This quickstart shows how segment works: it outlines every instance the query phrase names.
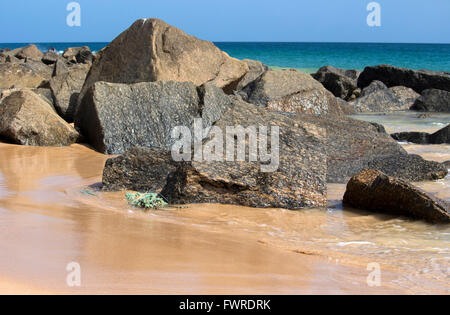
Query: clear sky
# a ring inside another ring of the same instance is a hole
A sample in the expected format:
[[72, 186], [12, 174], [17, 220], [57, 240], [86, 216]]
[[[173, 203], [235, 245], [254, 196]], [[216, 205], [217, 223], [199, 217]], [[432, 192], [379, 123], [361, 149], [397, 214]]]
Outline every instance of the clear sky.
[[[2, 1], [0, 11], [0, 42], [109, 42], [137, 19], [147, 17], [158, 17], [200, 38], [215, 41], [277, 41], [324, 42], [401, 42], [424, 43], [450, 43], [450, 0], [376, 0], [381, 6], [381, 27], [368, 27], [366, 20], [368, 13], [365, 6], [373, 0], [133, 0], [15, 0]], [[69, 27], [66, 22], [66, 18], [69, 13], [66, 9], [67, 4], [73, 1], [79, 2], [81, 9], [81, 27]]]

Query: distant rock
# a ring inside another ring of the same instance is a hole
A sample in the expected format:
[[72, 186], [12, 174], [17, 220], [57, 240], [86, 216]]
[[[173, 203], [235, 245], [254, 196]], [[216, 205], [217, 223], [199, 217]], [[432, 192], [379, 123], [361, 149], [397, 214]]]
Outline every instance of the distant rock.
[[13, 87], [18, 88], [36, 88], [40, 86], [46, 79], [37, 73], [30, 67], [24, 64], [10, 63], [6, 63], [4, 64], [0, 64], [0, 89], [8, 89]]
[[50, 80], [50, 88], [52, 91], [55, 102], [55, 107], [60, 116], [68, 122], [73, 122], [75, 110], [78, 105], [78, 97], [86, 78], [88, 72], [90, 68], [89, 65], [81, 65], [75, 65], [71, 67], [66, 71], [62, 70], [60, 74], [58, 74], [58, 65], [55, 67], [57, 75]]
[[34, 45], [30, 45], [25, 47], [15, 49], [8, 52], [8, 54], [17, 57], [18, 59], [22, 59], [39, 61], [43, 58], [43, 53]]
[[224, 52], [218, 49], [213, 43], [195, 38], [172, 26], [158, 19], [142, 19], [137, 21], [102, 50], [98, 52], [82, 92], [82, 96], [92, 87], [95, 82], [102, 81], [114, 83], [125, 83], [129, 84], [143, 82], [168, 81], [191, 82], [198, 86], [209, 83], [221, 88], [229, 94], [233, 92], [240, 81], [249, 70], [246, 63], [230, 57]]
[[411, 101], [408, 99], [403, 99], [398, 97], [391, 89], [383, 88], [379, 85], [373, 83], [367, 88], [371, 88], [372, 92], [369, 94], [370, 90], [363, 90], [362, 96], [354, 101], [349, 103], [353, 108], [356, 112], [388, 112], [393, 111], [408, 110], [411, 105]]
[[84, 46], [82, 47], [71, 47], [66, 49], [63, 53], [62, 57], [66, 59], [68, 62], [75, 63], [92, 63], [95, 57], [88, 46]]
[[354, 113], [345, 101], [336, 98], [332, 93], [328, 91], [317, 81], [313, 79], [310, 75], [291, 69], [292, 70], [285, 70], [267, 71], [258, 79], [247, 86], [243, 91], [246, 93], [248, 102], [266, 108], [267, 110], [294, 113], [319, 114], [326, 114], [330, 113], [337, 114], [349, 114]]
[[160, 81], [158, 82], [146, 82], [128, 85], [102, 82], [97, 82], [88, 92], [77, 110], [75, 117], [75, 126], [99, 152], [110, 154], [120, 154], [135, 146], [154, 147], [165, 149], [169, 149], [174, 142], [170, 135], [173, 128], [177, 126], [193, 126], [194, 118], [204, 118], [205, 128], [215, 122], [229, 104], [227, 96], [219, 89], [210, 84], [198, 89], [191, 82]]
[[379, 80], [389, 87], [400, 86], [410, 87], [418, 93], [422, 93], [425, 89], [437, 89], [450, 91], [450, 74], [445, 72], [422, 70], [415, 70], [403, 68], [400, 68], [388, 65], [379, 65], [377, 66], [366, 67], [359, 77], [358, 80], [358, 85], [361, 89], [367, 87], [372, 81]]
[[118, 188], [145, 191], [157, 191], [172, 204], [201, 203], [215, 203], [239, 205], [262, 208], [278, 208], [297, 209], [326, 206], [326, 160], [325, 147], [326, 135], [324, 130], [313, 125], [301, 115], [289, 115], [265, 111], [263, 108], [234, 99], [230, 99], [231, 103], [215, 125], [222, 130], [224, 135], [226, 126], [271, 126], [275, 123], [280, 127], [279, 166], [275, 172], [261, 172], [261, 162], [241, 162], [199, 161], [172, 163], [168, 153], [162, 153], [158, 150], [138, 148], [132, 149], [120, 157], [109, 160], [106, 164], [103, 180], [105, 190]]
[[73, 128], [57, 115], [49, 104], [36, 94], [29, 90], [15, 91], [3, 99], [0, 105], [0, 135], [5, 138], [17, 144], [35, 146], [64, 146], [69, 145], [77, 141], [79, 135]]
[[417, 99], [414, 104], [411, 108], [411, 110], [423, 111], [438, 112], [450, 112], [450, 93], [449, 91], [433, 89], [430, 89], [423, 91], [422, 96]]
[[351, 179], [347, 185], [347, 189], [343, 198], [344, 205], [383, 213], [406, 216], [427, 221], [433, 223], [450, 223], [450, 205], [445, 201], [441, 200], [406, 182], [386, 175], [381, 172], [374, 170], [366, 169]]
[[421, 132], [407, 132], [395, 133], [391, 135], [395, 140], [400, 141], [405, 141], [418, 144], [450, 144], [450, 124], [448, 126], [432, 134]]
[[248, 85], [256, 80], [260, 77], [267, 71], [269, 70], [269, 67], [263, 64], [262, 62], [254, 60], [245, 59], [241, 61], [245, 62], [248, 66], [249, 70], [245, 76], [240, 80], [236, 88], [237, 92], [242, 90]]
[[363, 97], [364, 97], [372, 93], [376, 92], [380, 90], [385, 90], [389, 88], [382, 82], [377, 80], [375, 80], [368, 85], [370, 86], [365, 87], [362, 91], [360, 96]]
[[358, 173], [365, 168], [369, 167], [385, 171], [390, 175], [413, 181], [430, 180], [446, 177], [447, 171], [440, 163], [424, 160], [419, 157], [408, 155], [407, 152], [378, 125], [345, 117], [330, 117], [310, 116], [311, 123], [318, 126], [326, 129], [327, 135], [327, 179], [329, 183], [346, 183], [348, 179]]
[[328, 90], [334, 94], [334, 96], [339, 97], [345, 100], [349, 100], [354, 92], [357, 88], [357, 80], [361, 72], [357, 70], [347, 70], [336, 68], [332, 66], [325, 66], [321, 68], [314, 74], [312, 76], [324, 86]]
[[48, 65], [52, 65], [56, 63], [59, 60], [63, 60], [65, 59], [56, 53], [51, 51], [47, 51], [49, 52], [45, 53], [41, 60], [44, 64]]

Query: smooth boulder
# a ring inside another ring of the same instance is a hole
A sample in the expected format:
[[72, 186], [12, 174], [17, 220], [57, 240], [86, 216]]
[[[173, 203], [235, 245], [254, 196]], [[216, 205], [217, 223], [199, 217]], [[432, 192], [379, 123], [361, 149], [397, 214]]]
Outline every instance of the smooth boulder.
[[347, 185], [343, 201], [344, 205], [350, 206], [356, 208], [365, 209], [377, 212], [406, 216], [427, 221], [431, 223], [450, 223], [450, 206], [448, 202], [441, 200], [406, 182], [397, 178], [390, 177], [377, 170], [366, 169], [352, 178]]
[[403, 86], [411, 88], [420, 94], [427, 89], [437, 89], [450, 91], [450, 73], [436, 71], [422, 70], [415, 70], [396, 67], [389, 65], [380, 65], [374, 66], [366, 67], [360, 75], [358, 79], [358, 86], [361, 88], [365, 88], [373, 81], [377, 80], [382, 82], [389, 87], [399, 86]]
[[246, 94], [245, 99], [250, 103], [266, 108], [267, 110], [284, 112], [308, 114], [349, 114], [354, 113], [345, 101], [337, 98], [317, 81], [309, 75], [290, 68], [289, 70], [271, 70], [266, 72], [258, 79], [250, 84], [243, 90]]
[[361, 71], [355, 70], [348, 70], [332, 67], [334, 66], [324, 66], [315, 73], [312, 76], [324, 86], [328, 90], [334, 94], [335, 96], [345, 100], [349, 100], [353, 94], [354, 91], [358, 88], [357, 84], [357, 80]]
[[142, 19], [137, 21], [128, 29], [111, 42], [107, 47], [98, 52], [82, 91], [82, 98], [95, 82], [102, 81], [113, 83], [125, 83], [129, 84], [144, 82], [167, 81], [191, 82], [198, 86], [209, 83], [224, 89], [230, 95], [241, 79], [249, 70], [246, 63], [230, 57], [224, 52], [220, 50], [211, 42], [198, 39], [158, 19]]
[[0, 106], [0, 136], [16, 144], [35, 146], [65, 146], [74, 143], [78, 140], [79, 136], [75, 129], [58, 116], [51, 106], [43, 99], [40, 96], [29, 90], [14, 91], [8, 96], [2, 99]]
[[118, 154], [123, 153], [134, 146], [153, 147], [169, 149], [174, 141], [170, 136], [172, 129], [177, 126], [183, 126], [192, 127], [195, 118], [203, 118], [206, 127], [214, 123], [220, 116], [228, 104], [228, 100], [222, 90], [210, 84], [198, 89], [192, 82], [160, 81], [138, 83], [130, 85], [104, 82], [97, 82], [91, 87], [78, 108], [75, 115], [75, 126], [99, 152], [110, 154]]
[[417, 99], [411, 108], [411, 110], [423, 111], [438, 112], [450, 112], [450, 91], [441, 90], [435, 89], [430, 89], [423, 91], [422, 96]]

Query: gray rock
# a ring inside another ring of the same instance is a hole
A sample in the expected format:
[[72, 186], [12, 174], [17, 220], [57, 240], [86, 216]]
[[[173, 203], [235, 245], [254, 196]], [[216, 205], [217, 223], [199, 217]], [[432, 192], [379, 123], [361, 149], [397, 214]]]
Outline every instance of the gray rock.
[[431, 223], [450, 223], [450, 205], [445, 201], [441, 200], [406, 182], [396, 178], [390, 177], [383, 173], [375, 170], [366, 169], [351, 179], [347, 185], [343, 201], [345, 205], [378, 212], [411, 217], [417, 219], [422, 219]]
[[36, 94], [29, 90], [14, 91], [8, 96], [2, 99], [0, 106], [0, 136], [18, 144], [34, 146], [65, 146], [76, 142], [79, 136], [75, 129], [68, 124], [56, 114], [49, 104]]
[[158, 192], [171, 203], [179, 204], [190, 203], [212, 203], [233, 204], [263, 208], [278, 208], [297, 209], [326, 206], [326, 162], [325, 147], [326, 135], [324, 130], [313, 125], [301, 115], [288, 115], [266, 111], [262, 108], [231, 98], [231, 104], [215, 125], [222, 130], [224, 135], [227, 126], [271, 126], [276, 122], [280, 129], [280, 159], [278, 168], [275, 172], [261, 173], [261, 162], [227, 162], [189, 161], [176, 164], [170, 162], [169, 154], [145, 149], [133, 149], [122, 156], [108, 161], [104, 173], [103, 181], [107, 190], [115, 188]]
[[425, 89], [437, 89], [450, 91], [450, 74], [445, 72], [422, 70], [415, 70], [403, 68], [400, 68], [388, 65], [379, 65], [377, 66], [366, 67], [359, 77], [358, 80], [358, 85], [360, 88], [364, 88], [369, 85], [372, 81], [377, 80], [381, 81], [389, 87], [400, 86], [410, 87], [418, 93], [422, 93]]
[[262, 62], [254, 60], [245, 59], [241, 61], [245, 62], [248, 66], [249, 70], [245, 76], [241, 79], [236, 88], [236, 91], [240, 91], [242, 90], [248, 85], [256, 80], [260, 77], [267, 71], [269, 70], [269, 67], [263, 64]]
[[134, 146], [153, 147], [169, 149], [175, 141], [170, 136], [173, 128], [177, 126], [193, 126], [194, 118], [204, 117], [205, 128], [221, 115], [228, 103], [224, 101], [225, 95], [218, 89], [212, 86], [207, 86], [197, 90], [194, 84], [189, 82], [160, 81], [158, 82], [148, 82], [129, 85], [98, 82], [89, 90], [78, 109], [75, 116], [75, 126], [88, 140], [91, 145], [102, 153], [113, 154], [123, 153]]
[[442, 178], [446, 176], [446, 171], [440, 163], [428, 161], [415, 157], [410, 157], [403, 148], [377, 125], [345, 117], [333, 117], [309, 116], [311, 123], [318, 126], [326, 129], [327, 137], [327, 179], [329, 183], [345, 183], [353, 176], [365, 168], [371, 167], [386, 171], [390, 175], [413, 181], [430, 180], [438, 178]]
[[137, 21], [102, 50], [98, 52], [81, 94], [81, 98], [95, 82], [102, 81], [114, 83], [131, 83], [165, 81], [172, 80], [182, 82], [193, 82], [197, 87], [206, 83], [211, 83], [223, 89], [230, 95], [241, 79], [249, 71], [246, 63], [230, 57], [224, 52], [219, 50], [213, 43], [195, 38], [172, 26], [158, 19], [142, 19]]
[[395, 140], [400, 141], [405, 141], [418, 144], [450, 144], [450, 124], [448, 126], [432, 134], [421, 132], [407, 132], [395, 133], [391, 135]]
[[406, 107], [410, 108], [420, 96], [420, 94], [416, 93], [413, 89], [401, 86], [397, 86], [395, 87], [391, 87], [390, 89], [399, 100], [403, 103], [405, 103], [405, 107]]
[[339, 97], [345, 100], [349, 100], [354, 92], [357, 88], [357, 81], [360, 71], [356, 70], [346, 70], [337, 68], [330, 66], [325, 66], [320, 68], [316, 73], [312, 75], [315, 79], [322, 83], [323, 86], [337, 97]]
[[450, 93], [449, 91], [433, 89], [430, 89], [423, 91], [422, 96], [417, 99], [414, 104], [411, 108], [411, 110], [423, 111], [438, 112], [450, 112]]
[[[76, 65], [67, 70], [67, 72], [61, 71], [62, 73], [53, 77], [50, 81], [50, 87], [52, 91], [56, 110], [67, 122], [73, 122], [73, 116], [77, 106], [78, 106], [78, 97], [86, 78], [88, 72], [90, 68], [88, 65]], [[57, 73], [58, 68], [55, 68]]]
[[382, 90], [388, 89], [388, 88], [383, 82], [375, 80], [376, 81], [371, 82], [369, 86], [365, 87], [362, 91], [360, 96], [363, 97], [375, 92]]
[[363, 91], [362, 96], [354, 101], [349, 103], [353, 108], [356, 112], [388, 112], [393, 111], [408, 110], [411, 104], [409, 99], [405, 99], [399, 98], [391, 89], [383, 88], [382, 89], [381, 82], [373, 81], [375, 82]]
[[317, 81], [309, 75], [292, 69], [288, 70], [267, 71], [258, 79], [247, 86], [244, 90], [248, 97], [248, 102], [266, 108], [267, 110], [284, 112], [314, 114], [343, 114], [349, 114], [354, 113], [345, 101], [336, 98], [332, 93], [328, 91]]

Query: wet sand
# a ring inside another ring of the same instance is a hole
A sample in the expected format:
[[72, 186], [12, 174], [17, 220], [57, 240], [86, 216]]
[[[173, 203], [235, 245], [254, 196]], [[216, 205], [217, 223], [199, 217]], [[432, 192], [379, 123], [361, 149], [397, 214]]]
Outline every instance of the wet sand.
[[[339, 198], [346, 186], [330, 185], [329, 197], [330, 203], [329, 209], [315, 209], [300, 211], [290, 211], [278, 209], [254, 209], [242, 207], [218, 205], [190, 205], [185, 208], [145, 212], [130, 207], [125, 200], [124, 193], [103, 193], [90, 186], [100, 182], [104, 163], [107, 157], [81, 145], [76, 145], [66, 148], [39, 148], [0, 144], [0, 293], [15, 294], [55, 293], [60, 294], [93, 294], [112, 293], [135, 294], [303, 294], [314, 293], [337, 294], [448, 293], [448, 244], [450, 229], [388, 216], [380, 216], [349, 209], [342, 209]], [[75, 261], [81, 265], [81, 287], [70, 288], [66, 282], [66, 265]], [[380, 263], [382, 270], [382, 283], [380, 287], [369, 287], [366, 281], [368, 275], [367, 266], [371, 262]]]

